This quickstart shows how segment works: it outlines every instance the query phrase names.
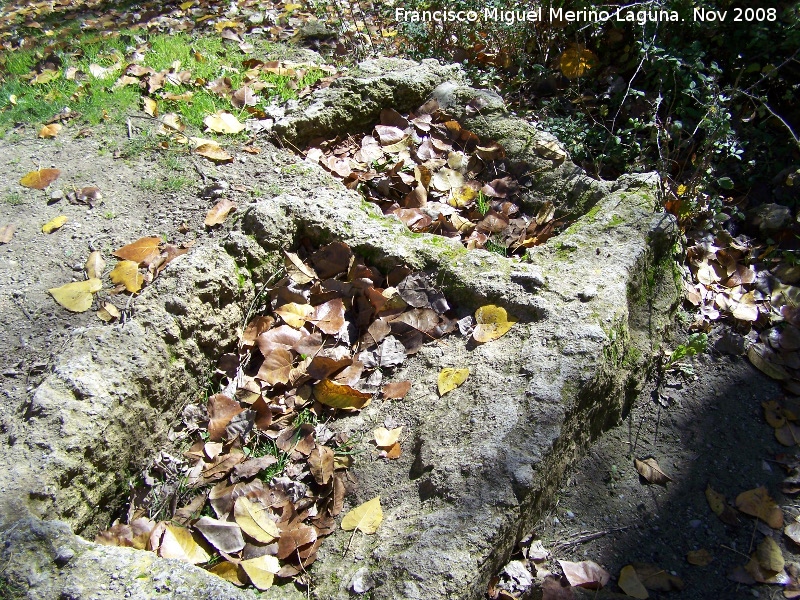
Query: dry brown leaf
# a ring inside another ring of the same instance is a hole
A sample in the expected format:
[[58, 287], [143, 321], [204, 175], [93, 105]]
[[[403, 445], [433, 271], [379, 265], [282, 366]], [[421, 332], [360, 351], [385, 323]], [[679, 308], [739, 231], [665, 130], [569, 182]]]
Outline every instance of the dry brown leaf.
[[159, 247], [163, 240], [158, 237], [145, 237], [124, 246], [112, 253], [112, 255], [127, 261], [133, 261], [138, 265], [147, 266], [159, 257], [161, 253]]
[[573, 562], [559, 559], [559, 563], [570, 585], [595, 590], [602, 588], [610, 581], [610, 574], [598, 564], [591, 560], [578, 562]]
[[284, 252], [285, 256], [284, 263], [289, 277], [297, 284], [305, 284], [310, 282], [317, 278], [317, 275], [312, 268], [305, 264], [296, 254], [289, 252]]
[[223, 198], [208, 211], [204, 223], [206, 226], [211, 227], [223, 223], [231, 211], [236, 209], [236, 204], [227, 198]]
[[290, 351], [280, 348], [276, 348], [267, 354], [257, 374], [257, 378], [261, 379], [271, 385], [275, 385], [281, 383], [288, 383], [293, 365], [293, 356]]
[[649, 458], [642, 461], [634, 458], [634, 465], [638, 473], [649, 483], [661, 485], [665, 487], [668, 482], [673, 480], [663, 472], [654, 458]]
[[286, 324], [296, 329], [302, 327], [314, 312], [314, 308], [309, 304], [300, 304], [291, 302], [282, 305], [274, 310], [273, 312], [281, 317]]
[[679, 591], [684, 588], [684, 583], [682, 579], [669, 573], [663, 569], [655, 565], [642, 563], [631, 563], [636, 571], [637, 577], [648, 590], [664, 592]]
[[102, 257], [101, 252], [96, 250], [90, 253], [84, 266], [87, 274], [88, 278], [101, 278], [105, 267], [106, 263]]
[[42, 190], [47, 187], [60, 176], [61, 171], [57, 169], [40, 169], [42, 170], [30, 172], [21, 178], [19, 182], [22, 186], [30, 188]]
[[784, 534], [792, 540], [796, 544], [800, 545], [800, 522], [795, 521], [786, 526], [784, 530]]
[[394, 382], [385, 385], [382, 390], [382, 394], [385, 399], [394, 399], [399, 400], [404, 398], [410, 390], [412, 386], [411, 381], [405, 380], [406, 381]]
[[109, 302], [105, 302], [97, 312], [98, 318], [105, 322], [110, 322], [121, 317], [121, 313], [117, 307], [113, 304]]
[[194, 150], [195, 153], [215, 162], [224, 163], [233, 161], [233, 157], [229, 154], [218, 144], [214, 142], [208, 142], [210, 143], [199, 144]]
[[317, 538], [316, 530], [312, 527], [298, 522], [295, 526], [281, 532], [281, 535], [278, 541], [278, 549], [277, 556], [281, 559], [285, 559], [296, 554], [299, 548], [315, 542]]
[[222, 393], [213, 395], [208, 398], [207, 408], [209, 416], [208, 430], [209, 434], [209, 440], [213, 442], [218, 442], [222, 440], [226, 437], [226, 433], [225, 429], [230, 422], [232, 418], [240, 413], [244, 410], [237, 402]]
[[735, 503], [736, 507], [743, 513], [759, 518], [772, 528], [778, 529], [783, 527], [783, 512], [776, 504], [764, 486], [741, 493], [737, 497]]
[[333, 476], [334, 472], [334, 461], [335, 455], [332, 449], [326, 446], [317, 445], [311, 452], [308, 461], [312, 475], [318, 484], [326, 486]]
[[315, 307], [309, 320], [324, 333], [331, 335], [337, 334], [345, 324], [345, 308], [341, 298], [336, 298]]
[[122, 284], [126, 290], [132, 293], [136, 293], [141, 289], [144, 282], [144, 278], [139, 272], [137, 263], [129, 260], [123, 260], [118, 262], [115, 268], [110, 272], [109, 276], [112, 282], [116, 284]]
[[725, 523], [732, 526], [736, 526], [739, 521], [735, 510], [728, 505], [724, 496], [714, 490], [708, 485], [705, 491], [705, 494], [710, 507], [715, 514]]
[[194, 524], [194, 528], [201, 532], [208, 542], [218, 550], [229, 554], [238, 552], [244, 548], [245, 544], [240, 526], [234, 522], [217, 520], [207, 516], [203, 516]]

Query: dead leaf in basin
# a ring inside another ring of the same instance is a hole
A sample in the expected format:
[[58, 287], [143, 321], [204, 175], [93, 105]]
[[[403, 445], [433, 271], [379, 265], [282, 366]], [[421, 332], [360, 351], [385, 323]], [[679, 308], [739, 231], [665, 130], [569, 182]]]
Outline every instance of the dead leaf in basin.
[[209, 441], [216, 442], [223, 440], [226, 435], [225, 429], [230, 422], [232, 418], [240, 413], [244, 410], [237, 402], [222, 393], [213, 395], [208, 398], [207, 408], [209, 416], [208, 430], [209, 434]]
[[30, 172], [21, 178], [19, 182], [22, 186], [30, 188], [42, 190], [47, 187], [60, 176], [61, 171], [57, 169], [40, 169], [42, 170]]
[[98, 278], [88, 279], [89, 280], [70, 283], [64, 285], [57, 288], [51, 288], [48, 291], [59, 304], [65, 308], [73, 312], [84, 312], [91, 307], [93, 300], [93, 294], [102, 288], [102, 282]]

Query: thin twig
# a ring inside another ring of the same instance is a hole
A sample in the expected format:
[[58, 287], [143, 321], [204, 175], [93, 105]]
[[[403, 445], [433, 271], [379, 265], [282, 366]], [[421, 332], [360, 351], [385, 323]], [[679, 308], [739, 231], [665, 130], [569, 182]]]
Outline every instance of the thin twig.
[[592, 532], [585, 531], [575, 534], [576, 539], [564, 542], [556, 543], [553, 547], [552, 552], [562, 551], [574, 546], [580, 545], [600, 538], [613, 533], [624, 531], [634, 527], [634, 525], [628, 525], [623, 527], [600, 531]]

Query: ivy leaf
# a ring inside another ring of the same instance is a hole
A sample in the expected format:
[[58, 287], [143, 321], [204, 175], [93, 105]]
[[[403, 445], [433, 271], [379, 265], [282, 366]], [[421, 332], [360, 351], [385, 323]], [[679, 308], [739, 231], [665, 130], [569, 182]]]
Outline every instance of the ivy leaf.
[[343, 519], [341, 525], [342, 529], [346, 531], [359, 530], [366, 534], [374, 534], [379, 527], [383, 519], [383, 514], [380, 502], [380, 495], [375, 498], [364, 503], [348, 512]]

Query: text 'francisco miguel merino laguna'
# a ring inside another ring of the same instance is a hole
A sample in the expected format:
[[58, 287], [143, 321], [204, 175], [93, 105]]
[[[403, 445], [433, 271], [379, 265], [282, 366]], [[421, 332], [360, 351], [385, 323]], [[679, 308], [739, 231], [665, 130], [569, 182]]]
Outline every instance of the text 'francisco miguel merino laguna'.
[[395, 8], [395, 17], [398, 22], [464, 22], [489, 21], [500, 22], [509, 24], [531, 22], [542, 22], [547, 16], [550, 21], [577, 22], [619, 21], [640, 23], [666, 21], [681, 21], [677, 11], [657, 10], [618, 10], [614, 11], [600, 10], [567, 10], [551, 7], [546, 14], [541, 6], [530, 9], [501, 10], [496, 7], [484, 7], [483, 11], [469, 10], [408, 10], [401, 8]]

